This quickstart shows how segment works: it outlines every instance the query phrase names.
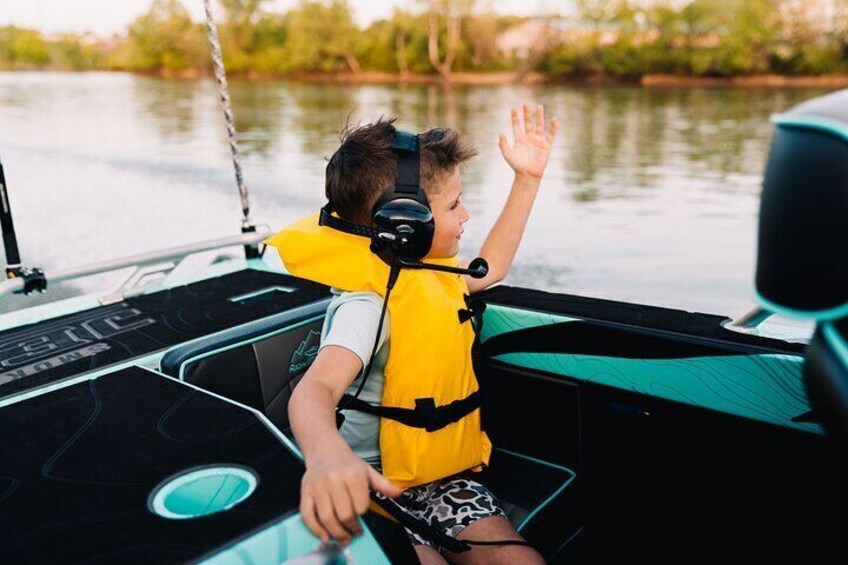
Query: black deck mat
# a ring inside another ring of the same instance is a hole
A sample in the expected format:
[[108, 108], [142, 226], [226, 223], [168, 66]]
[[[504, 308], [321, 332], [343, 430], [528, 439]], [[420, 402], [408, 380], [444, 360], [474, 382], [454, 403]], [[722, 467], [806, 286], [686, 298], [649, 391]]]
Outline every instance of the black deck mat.
[[[193, 560], [296, 510], [303, 466], [252, 412], [144, 369], [133, 367], [0, 408], [0, 555], [4, 563], [172, 563]], [[162, 480], [192, 467], [217, 464], [236, 464], [251, 469], [259, 479], [255, 493], [231, 509], [195, 519], [165, 519], [148, 510], [148, 496]]]
[[[128, 299], [115, 305], [104, 306], [0, 332], [0, 398], [47, 383], [158, 351], [192, 339], [303, 305], [329, 296], [328, 289], [321, 285], [282, 274], [248, 269], [227, 275]], [[293, 292], [273, 292], [251, 299], [235, 302], [229, 299], [275, 286], [291, 288]]]

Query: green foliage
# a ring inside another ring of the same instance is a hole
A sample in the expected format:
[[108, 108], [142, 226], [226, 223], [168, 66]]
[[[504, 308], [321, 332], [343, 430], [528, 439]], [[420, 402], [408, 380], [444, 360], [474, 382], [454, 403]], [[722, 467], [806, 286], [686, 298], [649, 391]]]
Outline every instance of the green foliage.
[[[775, 72], [785, 74], [818, 74], [848, 71], [848, 39], [848, 9], [843, 20], [835, 19], [832, 23], [834, 31], [830, 37], [822, 37], [820, 20], [813, 19], [813, 3], [792, 3], [796, 11], [786, 16], [785, 4], [777, 0], [694, 0], [684, 4], [664, 0], [649, 4], [626, 0], [607, 2], [599, 0], [577, 0], [579, 19], [590, 33], [580, 42], [558, 46], [550, 50], [541, 67], [549, 72], [575, 75], [601, 73], [617, 76], [636, 76], [647, 73], [668, 73], [699, 76], [731, 76]], [[603, 32], [610, 32], [616, 37], [615, 41], [602, 44], [598, 41]]]
[[[359, 59], [363, 67], [371, 70], [387, 72], [399, 72], [403, 63], [399, 62], [399, 57], [409, 60], [409, 49], [407, 44], [409, 39], [406, 29], [392, 20], [381, 20], [371, 24], [363, 34], [369, 39], [363, 43]], [[402, 49], [398, 53], [398, 45]]]
[[645, 62], [643, 58], [642, 50], [631, 40], [624, 38], [617, 41], [607, 48], [600, 52], [600, 63], [605, 73], [624, 78], [641, 76], [646, 70]]
[[268, 0], [219, 0], [224, 10], [228, 22], [232, 24], [240, 24], [245, 25], [253, 23], [262, 15], [262, 5], [267, 3]]
[[89, 38], [71, 34], [59, 38], [48, 45], [50, 56], [51, 65], [57, 68], [78, 71], [104, 68], [106, 63], [104, 56], [96, 47]]
[[358, 37], [360, 33], [353, 20], [349, 5], [346, 0], [332, 0], [328, 2], [301, 0], [296, 7], [288, 12], [286, 20], [286, 31], [287, 37], [286, 50], [288, 54], [287, 70], [296, 71], [325, 71], [358, 70], [358, 62], [355, 51], [362, 48]]
[[[436, 73], [428, 52], [429, 14], [419, 8], [434, 8], [439, 18], [439, 56], [442, 61], [448, 48], [447, 20], [460, 21], [459, 39], [451, 71], [538, 70], [555, 75], [572, 76], [605, 75], [632, 79], [648, 73], [668, 73], [696, 76], [732, 76], [761, 73], [814, 74], [848, 72], [848, 0], [834, 0], [828, 33], [823, 33], [814, 0], [692, 0], [684, 3], [676, 0], [573, 0], [575, 18], [551, 21], [563, 35], [526, 59], [499, 49], [499, 34], [527, 23], [527, 18], [472, 11], [474, 0], [417, 0], [415, 12], [397, 8], [389, 19], [376, 21], [363, 30], [354, 21], [348, 0], [301, 0], [286, 13], [274, 13], [271, 0], [220, 0], [223, 17], [217, 22], [227, 69], [232, 73], [355, 72], [362, 70], [409, 73]], [[210, 69], [204, 24], [192, 21], [180, 0], [154, 0], [146, 13], [132, 22], [123, 36], [112, 42], [97, 42], [92, 37], [72, 35], [46, 39], [38, 32], [12, 26], [0, 27], [0, 68], [122, 69], [149, 72], [196, 72]]]
[[262, 72], [280, 72], [284, 65], [284, 56], [281, 47], [285, 40], [285, 18], [276, 14], [269, 14], [263, 11], [263, 6], [268, 0], [222, 0], [225, 18], [218, 26], [220, 40], [224, 57], [225, 66], [233, 73], [243, 73], [256, 70]]
[[203, 31], [200, 25], [193, 22], [187, 11], [178, 0], [155, 0], [149, 11], [131, 23], [126, 38], [126, 59], [124, 63], [127, 69], [145, 71], [180, 71], [195, 68], [205, 68], [208, 56]]
[[430, 62], [428, 54], [428, 22], [425, 14], [415, 16], [405, 12], [395, 11], [391, 21], [395, 27], [395, 33], [404, 36], [403, 47], [399, 52], [395, 49], [396, 68], [400, 69], [400, 59], [402, 59], [409, 72], [416, 73], [431, 73], [435, 71]]
[[44, 67], [51, 62], [47, 44], [39, 32], [33, 30], [18, 28], [14, 26], [0, 27], [0, 68], [23, 68], [27, 69]]
[[568, 44], [563, 44], [550, 51], [543, 64], [542, 69], [549, 74], [558, 75], [567, 75], [579, 77], [598, 73], [602, 70], [597, 50], [593, 47]]
[[46, 43], [38, 32], [29, 30], [22, 30], [14, 39], [11, 46], [13, 59], [15, 62], [25, 66], [32, 66], [36, 67], [45, 65], [50, 61]]
[[795, 50], [787, 60], [777, 59], [772, 62], [773, 66], [785, 69], [785, 74], [815, 75], [844, 72], [848, 72], [848, 51], [837, 45], [814, 45]]
[[468, 67], [477, 70], [487, 71], [504, 69], [506, 67], [504, 58], [497, 45], [497, 36], [499, 32], [499, 17], [493, 14], [484, 14], [468, 20], [463, 34], [467, 39], [466, 43], [468, 47]]
[[245, 49], [248, 53], [247, 62], [248, 69], [262, 73], [284, 73], [287, 69], [287, 53], [285, 47], [287, 40], [286, 16], [275, 14], [263, 14], [257, 21], [253, 28], [250, 40]]

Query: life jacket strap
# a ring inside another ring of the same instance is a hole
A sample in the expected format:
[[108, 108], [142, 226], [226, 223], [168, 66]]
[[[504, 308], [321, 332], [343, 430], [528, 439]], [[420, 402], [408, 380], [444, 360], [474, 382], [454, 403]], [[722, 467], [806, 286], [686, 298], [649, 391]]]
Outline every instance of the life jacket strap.
[[466, 397], [442, 406], [436, 406], [433, 398], [417, 398], [415, 409], [385, 406], [377, 406], [345, 394], [341, 401], [346, 409], [351, 409], [382, 418], [392, 419], [410, 427], [422, 428], [429, 432], [434, 432], [460, 420], [480, 407], [481, 398], [478, 390]]

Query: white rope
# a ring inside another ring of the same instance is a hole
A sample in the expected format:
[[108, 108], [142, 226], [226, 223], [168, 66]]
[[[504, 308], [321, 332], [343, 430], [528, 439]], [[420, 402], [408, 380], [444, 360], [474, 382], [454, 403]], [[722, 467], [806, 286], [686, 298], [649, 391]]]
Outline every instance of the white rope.
[[212, 58], [214, 73], [217, 84], [226, 122], [229, 142], [236, 179], [240, 195], [243, 214], [243, 226], [250, 226], [249, 212], [248, 189], [244, 183], [237, 140], [237, 135], [231, 105], [227, 80], [216, 26], [212, 15], [211, 0], [204, 0], [204, 5], [206, 16], [206, 23]]

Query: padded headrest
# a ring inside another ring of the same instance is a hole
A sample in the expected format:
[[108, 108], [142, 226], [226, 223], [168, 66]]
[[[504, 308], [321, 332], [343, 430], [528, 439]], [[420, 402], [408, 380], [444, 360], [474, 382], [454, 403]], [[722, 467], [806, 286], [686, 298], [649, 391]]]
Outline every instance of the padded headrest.
[[762, 305], [772, 311], [824, 321], [848, 316], [848, 192], [848, 89], [806, 102], [771, 119], [776, 125], [764, 177], [760, 212], [758, 260], [756, 274], [756, 287]]

